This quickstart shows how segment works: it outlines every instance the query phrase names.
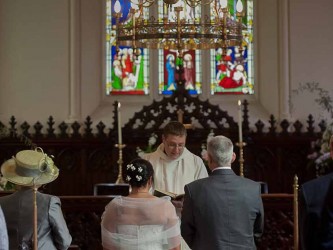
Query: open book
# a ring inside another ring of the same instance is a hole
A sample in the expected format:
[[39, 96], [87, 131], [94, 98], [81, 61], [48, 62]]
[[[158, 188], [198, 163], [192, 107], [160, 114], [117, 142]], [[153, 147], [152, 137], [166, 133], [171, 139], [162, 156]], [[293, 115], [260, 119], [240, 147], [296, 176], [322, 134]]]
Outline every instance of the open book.
[[173, 200], [181, 200], [184, 196], [186, 194], [178, 194], [170, 192], [163, 190], [155, 189], [154, 191], [154, 195], [158, 197], [167, 196], [168, 196]]

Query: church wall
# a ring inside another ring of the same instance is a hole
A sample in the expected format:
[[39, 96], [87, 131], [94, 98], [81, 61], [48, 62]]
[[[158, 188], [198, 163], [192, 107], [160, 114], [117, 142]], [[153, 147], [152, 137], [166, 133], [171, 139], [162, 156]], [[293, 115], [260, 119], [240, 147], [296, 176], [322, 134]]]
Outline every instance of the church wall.
[[[53, 116], [57, 122], [77, 120], [83, 121], [89, 114], [96, 123], [103, 120], [109, 127], [113, 119], [113, 102], [117, 100], [123, 103], [123, 124], [144, 106], [159, 98], [155, 89], [149, 96], [127, 97], [121, 96], [105, 97], [103, 90], [104, 86], [103, 67], [103, 1], [83, 0], [59, 0], [55, 1], [33, 0], [1, 0], [0, 5], [0, 119], [5, 124], [13, 114], [20, 125], [24, 120], [33, 123], [37, 121], [45, 122], [49, 115]], [[310, 113], [316, 115], [319, 109], [314, 102], [314, 95], [306, 93], [300, 94], [292, 98], [293, 110], [289, 104], [287, 95], [301, 83], [309, 81], [317, 81], [324, 88], [329, 90], [333, 73], [330, 66], [333, 49], [331, 45], [333, 30], [328, 28], [332, 22], [331, 10], [333, 6], [333, 1], [327, 0], [314, 1], [310, 0], [255, 0], [256, 36], [255, 52], [257, 56], [256, 62], [256, 95], [244, 97], [250, 102], [251, 126], [259, 119], [266, 123], [271, 113], [279, 120], [286, 118], [299, 119], [304, 122]], [[206, 93], [201, 97], [221, 106], [237, 119], [237, 101], [240, 96], [210, 97]], [[74, 27], [75, 33], [69, 33]], [[308, 105], [304, 100], [310, 101]], [[204, 70], [209, 70], [206, 65]]]
[[66, 118], [68, 107], [69, 98], [68, 85], [68, 38], [69, 40], [67, 0], [52, 1], [36, 0], [29, 1], [11, 0], [0, 1], [0, 121], [7, 122], [12, 114], [21, 121], [28, 121], [33, 122], [46, 120], [50, 114], [61, 119]]
[[[333, 37], [333, 18], [332, 13], [333, 5], [333, 1], [328, 0], [312, 1], [294, 0], [290, 1], [290, 51], [292, 51], [290, 58], [290, 89], [297, 89], [300, 83], [314, 82], [319, 83], [320, 87], [330, 92], [330, 96], [333, 97], [333, 89], [332, 85], [333, 73], [332, 67], [333, 49], [332, 43]], [[320, 119], [323, 117], [328, 117], [328, 113], [324, 111], [314, 100], [319, 97], [318, 90], [311, 94], [308, 90], [303, 93], [298, 95], [294, 95], [292, 101], [295, 108], [291, 109], [294, 119], [303, 118], [310, 112], [313, 114], [315, 119]]]

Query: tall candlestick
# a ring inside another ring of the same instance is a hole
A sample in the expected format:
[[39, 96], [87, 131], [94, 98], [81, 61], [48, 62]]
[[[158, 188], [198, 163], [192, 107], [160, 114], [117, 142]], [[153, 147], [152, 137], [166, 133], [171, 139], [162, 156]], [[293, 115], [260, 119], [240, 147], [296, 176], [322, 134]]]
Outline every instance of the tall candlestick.
[[122, 134], [121, 119], [121, 113], [120, 108], [121, 110], [121, 105], [119, 101], [118, 104], [117, 112], [118, 124], [118, 144], [121, 145], [122, 145]]
[[242, 106], [241, 106], [242, 104], [240, 100], [238, 100], [238, 119], [239, 135], [239, 142], [241, 143], [243, 142], [242, 133]]
[[33, 206], [34, 204], [33, 209], [33, 250], [38, 250], [38, 233], [37, 229], [38, 225], [37, 226], [38, 221], [37, 208], [37, 186], [35, 184], [35, 179], [33, 179]]

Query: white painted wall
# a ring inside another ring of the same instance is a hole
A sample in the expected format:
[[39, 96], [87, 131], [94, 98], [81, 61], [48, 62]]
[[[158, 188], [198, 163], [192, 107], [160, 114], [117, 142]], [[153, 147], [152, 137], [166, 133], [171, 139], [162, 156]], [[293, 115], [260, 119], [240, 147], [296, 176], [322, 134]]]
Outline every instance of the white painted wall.
[[[159, 98], [155, 91], [149, 96], [127, 97], [123, 96], [109, 97], [104, 95], [103, 42], [103, 0], [0, 0], [0, 122], [7, 124], [13, 114], [20, 124], [25, 121], [32, 124], [38, 121], [45, 123], [48, 117], [52, 114], [57, 124], [63, 121], [84, 120], [89, 114], [96, 123], [103, 120], [110, 128], [113, 115], [113, 102], [117, 100], [122, 103], [123, 111], [122, 119], [124, 123], [145, 105], [150, 104], [154, 98]], [[279, 120], [289, 118], [305, 121], [308, 115], [313, 114], [317, 120], [324, 115], [314, 101], [316, 94], [303, 93], [292, 98], [293, 109], [290, 109], [288, 95], [301, 83], [317, 81], [324, 89], [332, 91], [333, 70], [331, 61], [333, 54], [331, 43], [333, 36], [333, 16], [331, 12], [333, 5], [333, 0], [255, 0], [256, 40], [255, 44], [256, 62], [256, 95], [246, 97], [250, 104], [251, 127], [258, 119], [267, 122], [271, 113]], [[239, 96], [211, 97], [206, 93], [201, 97], [221, 106], [237, 119], [237, 101]], [[205, 66], [204, 71], [210, 70]]]
[[[331, 99], [333, 96], [333, 68], [332, 64], [333, 52], [333, 48], [332, 44], [333, 38], [333, 17], [332, 13], [333, 5], [333, 1], [327, 0], [312, 1], [310, 0], [292, 0], [290, 3], [290, 18], [291, 22], [290, 31], [290, 51], [292, 52], [290, 56], [290, 83], [292, 89], [297, 89], [300, 83], [313, 82], [318, 82], [323, 89], [330, 91]], [[295, 119], [303, 117], [310, 113], [314, 115], [317, 120], [323, 117], [327, 117], [327, 113], [322, 111], [314, 101], [318, 97], [318, 93], [312, 94], [308, 91], [303, 94], [295, 96], [293, 99], [294, 106], [293, 115]]]

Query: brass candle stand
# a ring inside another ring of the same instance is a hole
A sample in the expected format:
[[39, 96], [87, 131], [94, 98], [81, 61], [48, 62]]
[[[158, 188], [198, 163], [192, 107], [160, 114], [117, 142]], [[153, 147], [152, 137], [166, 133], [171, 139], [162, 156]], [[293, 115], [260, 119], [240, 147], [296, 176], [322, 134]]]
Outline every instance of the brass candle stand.
[[33, 250], [37, 250], [38, 248], [38, 236], [37, 225], [38, 221], [37, 214], [37, 189], [38, 189], [36, 185], [35, 186], [35, 181], [34, 179], [33, 192]]
[[240, 171], [240, 176], [244, 177], [244, 160], [243, 147], [247, 146], [246, 145], [246, 143], [244, 142], [238, 142], [235, 144], [239, 147], [240, 157], [239, 155]]
[[293, 208], [294, 226], [294, 250], [298, 250], [299, 248], [299, 225], [298, 202], [298, 191], [299, 189], [298, 178], [296, 174], [294, 178], [293, 191], [294, 196], [293, 203]]
[[118, 176], [116, 182], [116, 184], [120, 184], [125, 182], [124, 181], [122, 175], [123, 156], [123, 152], [122, 154], [123, 148], [127, 145], [123, 144], [115, 144], [115, 147], [119, 149], [119, 158], [117, 162], [118, 164]]

